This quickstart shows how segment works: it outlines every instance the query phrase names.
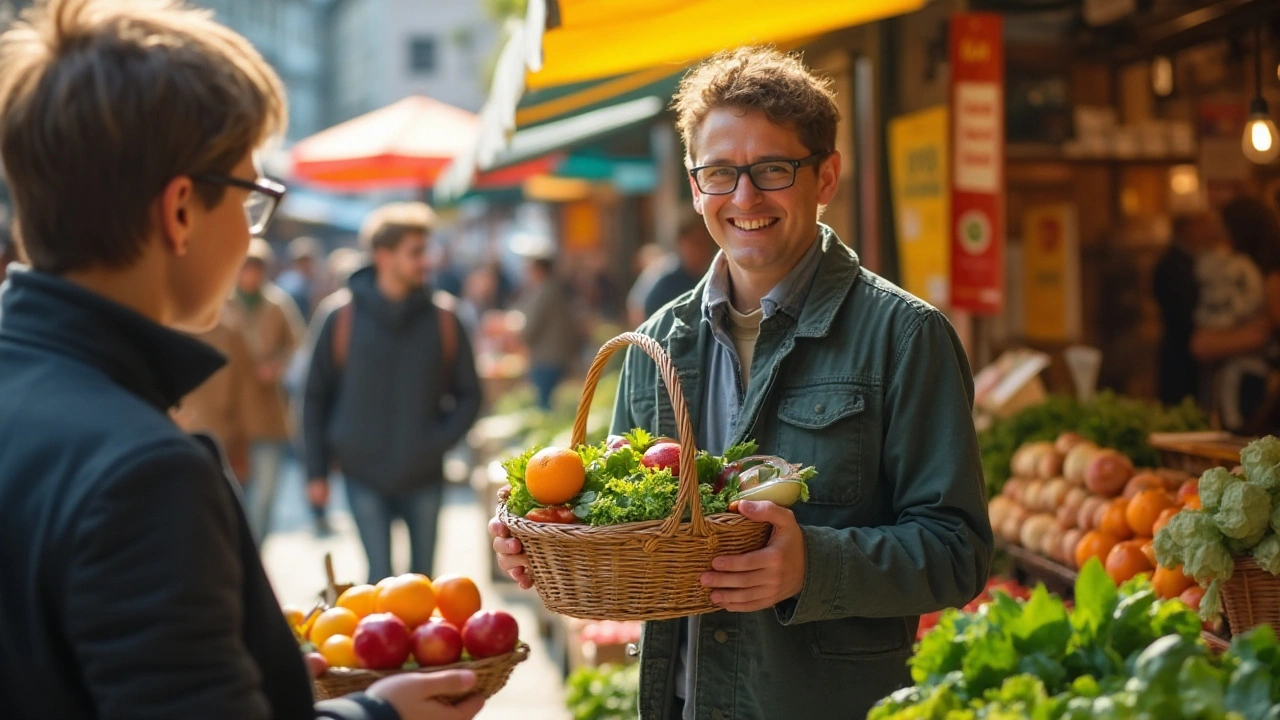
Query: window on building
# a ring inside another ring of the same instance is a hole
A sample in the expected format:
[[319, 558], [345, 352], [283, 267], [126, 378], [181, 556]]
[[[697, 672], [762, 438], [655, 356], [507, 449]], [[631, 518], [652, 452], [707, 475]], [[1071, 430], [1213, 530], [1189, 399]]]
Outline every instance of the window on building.
[[416, 74], [433, 74], [437, 68], [437, 45], [435, 37], [425, 36], [418, 36], [410, 39], [410, 68]]

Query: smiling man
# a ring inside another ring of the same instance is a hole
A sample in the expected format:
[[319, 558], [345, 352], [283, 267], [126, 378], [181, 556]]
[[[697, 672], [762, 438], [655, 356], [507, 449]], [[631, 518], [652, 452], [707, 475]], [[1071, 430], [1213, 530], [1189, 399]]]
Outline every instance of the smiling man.
[[[992, 543], [971, 409], [974, 386], [964, 350], [943, 314], [864, 268], [831, 229], [819, 223], [820, 211], [836, 194], [842, 158], [834, 149], [839, 116], [829, 82], [817, 77], [797, 58], [768, 49], [744, 48], [713, 57], [686, 75], [674, 100], [695, 204], [721, 251], [698, 287], [663, 308], [639, 329], [667, 348], [690, 400], [700, 447], [716, 454], [744, 439], [755, 438], [763, 451], [817, 467], [809, 501], [789, 510], [767, 502], [742, 502], [743, 515], [773, 525], [768, 547], [745, 555], [719, 557], [702, 579], [723, 611], [688, 619], [647, 624], [641, 646], [641, 717], [645, 720], [770, 720], [778, 718], [861, 718], [875, 701], [911, 681], [906, 665], [920, 614], [971, 600], [986, 582]], [[613, 433], [637, 427], [675, 436], [674, 416], [653, 364], [642, 352], [628, 352], [615, 407]], [[530, 584], [520, 545], [492, 522], [500, 564], [525, 586]]]

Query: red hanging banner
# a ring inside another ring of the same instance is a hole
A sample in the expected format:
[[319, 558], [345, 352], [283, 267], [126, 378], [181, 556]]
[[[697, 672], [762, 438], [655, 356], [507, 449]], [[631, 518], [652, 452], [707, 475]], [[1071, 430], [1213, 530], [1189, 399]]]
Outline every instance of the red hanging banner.
[[950, 87], [952, 154], [951, 241], [951, 307], [983, 316], [1001, 313], [1004, 302], [1004, 147], [1005, 143], [1004, 58], [1001, 17], [996, 14], [957, 14], [952, 17], [950, 28], [951, 83]]

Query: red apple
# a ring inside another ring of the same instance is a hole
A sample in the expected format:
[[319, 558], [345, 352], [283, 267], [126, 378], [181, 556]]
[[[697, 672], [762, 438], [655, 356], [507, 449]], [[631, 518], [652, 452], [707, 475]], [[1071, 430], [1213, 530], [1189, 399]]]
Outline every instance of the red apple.
[[410, 632], [405, 623], [397, 617], [389, 613], [377, 613], [366, 616], [358, 623], [353, 639], [353, 647], [354, 653], [361, 666], [368, 669], [385, 670], [400, 668], [408, 658], [411, 648]]
[[665, 442], [653, 445], [643, 454], [642, 464], [649, 468], [660, 469], [670, 469], [674, 475], [678, 476], [680, 460], [680, 447], [678, 443]]
[[462, 630], [462, 641], [468, 653], [475, 659], [497, 656], [511, 652], [515, 649], [518, 639], [518, 626], [516, 621], [508, 612], [489, 610], [475, 613], [466, 623]]
[[452, 624], [439, 620], [433, 620], [416, 628], [411, 635], [413, 654], [420, 666], [437, 666], [453, 664], [460, 660], [463, 650], [462, 634]]
[[315, 652], [309, 652], [304, 655], [305, 662], [312, 677], [316, 678], [325, 674], [328, 669], [328, 663], [322, 654]]

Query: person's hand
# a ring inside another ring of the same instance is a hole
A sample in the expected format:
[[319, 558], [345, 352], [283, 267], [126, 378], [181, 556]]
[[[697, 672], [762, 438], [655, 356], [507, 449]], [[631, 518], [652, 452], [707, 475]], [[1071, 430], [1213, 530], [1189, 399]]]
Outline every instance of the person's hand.
[[329, 485], [327, 479], [323, 478], [312, 478], [307, 485], [307, 495], [309, 503], [313, 507], [323, 507], [327, 506], [329, 498]]
[[450, 696], [462, 694], [474, 687], [476, 680], [475, 673], [467, 670], [455, 670], [425, 673], [401, 673], [384, 678], [372, 684], [366, 691], [367, 695], [384, 700], [393, 706], [402, 720], [469, 720], [475, 716], [484, 704], [484, 696], [474, 695], [455, 705], [436, 699], [442, 696]]
[[528, 571], [529, 565], [528, 557], [523, 552], [523, 547], [519, 540], [512, 538], [508, 529], [497, 516], [490, 520], [488, 528], [493, 539], [493, 548], [496, 554], [499, 567], [517, 582], [521, 589], [529, 589], [534, 585]]
[[766, 501], [743, 501], [739, 504], [739, 512], [748, 519], [772, 524], [772, 534], [766, 547], [750, 553], [721, 556], [713, 559], [712, 570], [701, 575], [702, 585], [712, 588], [711, 601], [720, 607], [733, 612], [749, 612], [764, 609], [801, 593], [805, 575], [805, 552], [804, 537], [791, 510]]

